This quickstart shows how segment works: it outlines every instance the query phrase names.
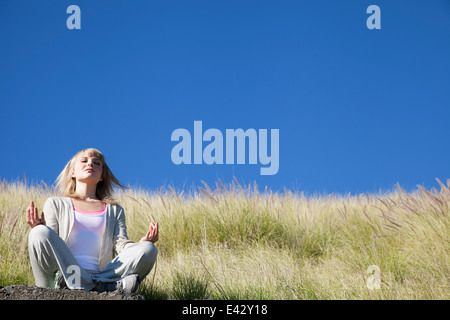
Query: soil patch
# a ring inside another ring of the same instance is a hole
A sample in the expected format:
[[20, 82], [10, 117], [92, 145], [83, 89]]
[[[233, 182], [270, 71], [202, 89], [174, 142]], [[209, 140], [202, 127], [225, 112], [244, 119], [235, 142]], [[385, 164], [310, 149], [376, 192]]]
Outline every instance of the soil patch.
[[60, 289], [42, 288], [34, 286], [22, 285], [11, 285], [4, 288], [0, 287], [0, 300], [146, 300], [141, 294], [126, 294], [120, 291], [106, 292], [101, 293], [90, 291], [80, 290]]

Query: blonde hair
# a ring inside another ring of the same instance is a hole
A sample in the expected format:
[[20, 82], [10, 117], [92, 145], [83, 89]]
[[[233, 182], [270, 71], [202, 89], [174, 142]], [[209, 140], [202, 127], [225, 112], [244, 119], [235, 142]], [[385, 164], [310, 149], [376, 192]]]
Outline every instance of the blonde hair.
[[113, 187], [126, 188], [126, 187], [122, 185], [114, 175], [106, 164], [104, 155], [98, 150], [94, 148], [88, 148], [80, 151], [67, 163], [65, 167], [56, 179], [56, 186], [63, 195], [73, 198], [80, 198], [81, 196], [76, 193], [76, 179], [71, 176], [74, 169], [75, 162], [77, 158], [81, 153], [86, 152], [91, 156], [99, 158], [102, 164], [102, 180], [97, 183], [96, 192], [96, 196], [102, 201], [111, 204], [117, 204], [117, 201], [113, 197], [114, 190]]

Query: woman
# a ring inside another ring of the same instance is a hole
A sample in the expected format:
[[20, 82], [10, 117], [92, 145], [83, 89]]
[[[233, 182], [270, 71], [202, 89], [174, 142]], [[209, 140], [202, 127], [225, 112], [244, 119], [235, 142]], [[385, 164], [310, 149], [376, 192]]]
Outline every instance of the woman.
[[122, 290], [128, 293], [138, 292], [139, 285], [152, 269], [157, 257], [157, 250], [154, 244], [158, 239], [158, 223], [151, 223], [148, 231], [137, 244], [127, 238], [124, 209], [112, 199], [113, 186], [123, 187], [108, 167], [102, 154], [98, 149], [90, 148], [79, 151], [67, 164], [57, 179], [57, 185], [64, 197], [52, 197], [46, 200], [43, 210], [39, 217], [37, 209], [32, 201], [26, 211], [27, 222], [32, 229], [29, 234], [28, 242], [30, 258], [36, 285], [42, 287], [49, 287], [91, 290], [102, 292], [107, 291]]

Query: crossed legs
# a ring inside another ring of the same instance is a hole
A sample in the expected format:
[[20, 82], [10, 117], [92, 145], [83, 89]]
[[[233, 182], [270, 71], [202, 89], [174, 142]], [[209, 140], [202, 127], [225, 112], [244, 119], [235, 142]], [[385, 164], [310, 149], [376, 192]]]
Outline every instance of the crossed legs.
[[[55, 287], [55, 274], [58, 270], [63, 276], [67, 284], [70, 289], [77, 289], [92, 290], [100, 283], [114, 282], [132, 274], [137, 274], [139, 282], [142, 282], [152, 269], [157, 257], [157, 250], [155, 245], [150, 242], [142, 242], [130, 244], [101, 271], [95, 274], [91, 274], [81, 267], [64, 241], [51, 229], [44, 225], [39, 225], [31, 229], [28, 240], [28, 246], [30, 258], [36, 285], [40, 287]], [[73, 279], [74, 271], [79, 273], [78, 281], [74, 282], [79, 285], [75, 288]]]

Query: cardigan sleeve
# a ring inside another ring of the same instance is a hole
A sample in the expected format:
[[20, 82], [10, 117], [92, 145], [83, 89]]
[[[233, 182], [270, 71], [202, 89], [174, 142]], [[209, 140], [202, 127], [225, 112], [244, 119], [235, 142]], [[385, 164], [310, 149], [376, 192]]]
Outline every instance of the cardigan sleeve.
[[54, 198], [50, 196], [45, 202], [43, 207], [44, 217], [47, 226], [53, 230], [58, 234], [59, 234], [58, 212], [58, 211], [55, 205]]
[[133, 241], [129, 240], [127, 234], [125, 219], [125, 214], [124, 209], [120, 206], [118, 204], [118, 212], [114, 233], [114, 250], [118, 255], [124, 249], [125, 245], [129, 243], [133, 243]]

